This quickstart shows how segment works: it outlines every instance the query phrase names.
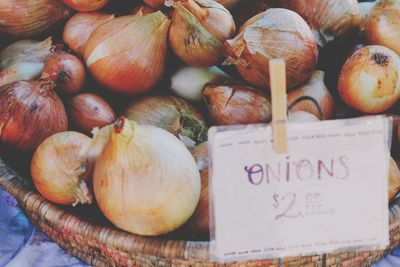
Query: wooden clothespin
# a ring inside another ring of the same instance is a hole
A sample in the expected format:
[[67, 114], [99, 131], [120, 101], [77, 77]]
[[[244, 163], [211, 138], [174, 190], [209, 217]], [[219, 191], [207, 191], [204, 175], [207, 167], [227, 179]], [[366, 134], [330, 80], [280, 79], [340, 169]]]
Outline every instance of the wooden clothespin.
[[279, 154], [286, 153], [288, 148], [287, 141], [287, 105], [286, 82], [286, 71], [285, 64], [284, 60], [280, 59], [273, 59], [269, 61], [270, 83], [272, 103], [272, 120], [273, 148], [275, 152]]

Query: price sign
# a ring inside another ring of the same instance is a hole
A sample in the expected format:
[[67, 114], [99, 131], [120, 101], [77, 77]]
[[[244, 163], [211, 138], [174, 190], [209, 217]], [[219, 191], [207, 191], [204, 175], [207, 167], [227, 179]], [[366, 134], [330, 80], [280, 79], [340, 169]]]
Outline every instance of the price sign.
[[272, 132], [269, 126], [261, 125], [211, 128], [209, 135], [211, 163], [210, 191], [211, 217], [211, 253], [215, 260], [223, 262], [246, 259], [271, 258], [333, 252], [385, 248], [389, 243], [388, 196], [388, 176], [390, 152], [388, 144], [391, 120], [381, 116], [350, 120], [326, 121], [316, 123], [298, 124], [288, 124], [288, 149], [286, 154], [275, 154], [272, 148]]

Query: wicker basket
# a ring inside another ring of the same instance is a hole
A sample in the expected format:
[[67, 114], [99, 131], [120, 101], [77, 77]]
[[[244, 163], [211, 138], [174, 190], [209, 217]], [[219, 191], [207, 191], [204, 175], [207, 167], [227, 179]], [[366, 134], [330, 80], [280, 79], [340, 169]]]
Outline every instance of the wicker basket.
[[[208, 248], [209, 242], [202, 242], [184, 241], [141, 237], [118, 230], [110, 226], [100, 226], [80, 218], [65, 210], [47, 201], [23, 182], [24, 180], [8, 167], [0, 157], [0, 185], [17, 198], [33, 224], [45, 233], [70, 254], [93, 266], [226, 266], [221, 264], [210, 262]], [[229, 266], [338, 266], [369, 266], [383, 257], [394, 248], [400, 244], [400, 199], [396, 202], [391, 204], [390, 211], [390, 246], [384, 251], [332, 254], [302, 257], [257, 261], [249, 261], [232, 264]]]

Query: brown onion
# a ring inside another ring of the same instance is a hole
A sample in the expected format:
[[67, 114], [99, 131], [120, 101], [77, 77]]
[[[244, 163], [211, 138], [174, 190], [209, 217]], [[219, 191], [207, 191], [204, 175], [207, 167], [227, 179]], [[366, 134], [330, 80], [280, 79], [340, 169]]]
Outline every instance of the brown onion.
[[200, 239], [208, 240], [209, 238], [209, 189], [208, 185], [209, 181], [208, 170], [209, 166], [208, 145], [209, 143], [205, 142], [200, 144], [193, 149], [192, 154], [196, 161], [197, 166], [200, 172], [201, 180], [201, 188], [200, 199], [196, 209], [189, 221], [185, 224], [184, 228], [188, 235], [193, 238]]
[[116, 119], [115, 114], [111, 106], [102, 98], [94, 94], [90, 93], [83, 93], [77, 95], [72, 98], [67, 108], [68, 113], [71, 124], [75, 126], [77, 130], [78, 130], [88, 135], [90, 135], [94, 127], [102, 127], [112, 123]]
[[95, 11], [100, 9], [106, 5], [110, 0], [63, 0], [64, 3], [70, 7], [78, 11]]
[[283, 7], [288, 8], [294, 11], [304, 18], [310, 26], [319, 45], [323, 46], [332, 41], [336, 38], [344, 36], [353, 31], [359, 30], [361, 20], [359, 6], [357, 0], [282, 0], [280, 3]]
[[79, 12], [69, 19], [64, 28], [63, 35], [63, 41], [67, 44], [70, 49], [76, 53], [83, 58], [84, 48], [89, 37], [92, 32], [99, 26], [104, 23], [113, 19], [114, 15], [105, 14], [94, 12]]
[[19, 150], [30, 152], [34, 150], [44, 140], [51, 135], [62, 131], [66, 131], [68, 126], [66, 113], [63, 104], [54, 91], [56, 85], [51, 79], [41, 79], [37, 81], [19, 81], [8, 84], [0, 88], [0, 139], [2, 143], [7, 144]]
[[[332, 119], [334, 115], [335, 109], [335, 102], [332, 96], [329, 91], [326, 87], [324, 80], [325, 72], [317, 70], [313, 74], [311, 78], [308, 83], [288, 93], [288, 103], [291, 107], [290, 111], [298, 111], [300, 110], [308, 112], [316, 116], [320, 119]], [[293, 103], [298, 100], [304, 96], [308, 96], [315, 101], [308, 99], [301, 100], [297, 103]]]
[[41, 78], [49, 78], [53, 80], [57, 85], [58, 89], [62, 92], [66, 94], [75, 94], [81, 91], [85, 82], [86, 75], [85, 74], [85, 68], [81, 60], [73, 55], [61, 51], [49, 57], [48, 58], [45, 63], [42, 74]]
[[257, 123], [268, 123], [271, 119], [271, 105], [269, 99], [262, 93], [248, 86], [236, 82], [228, 81], [223, 83], [207, 84], [204, 88], [203, 93], [210, 115], [217, 124], [222, 125], [246, 124]]
[[367, 39], [370, 44], [381, 45], [391, 49], [399, 55], [400, 55], [400, 0], [381, 0], [371, 10], [369, 15], [366, 20], [365, 25], [365, 32]]
[[166, 54], [167, 50], [167, 35], [170, 22], [162, 12], [158, 11], [147, 15], [134, 15], [124, 16], [114, 19], [99, 26], [90, 36], [87, 42], [84, 55], [86, 64], [94, 78], [103, 85], [116, 92], [133, 94], [146, 92], [150, 89], [159, 81], [163, 74]]
[[251, 23], [242, 28], [241, 32], [233, 39], [225, 42], [225, 47], [228, 57], [227, 63], [233, 63], [243, 78], [252, 85], [262, 88], [270, 88], [269, 71], [269, 59], [274, 58], [280, 58], [284, 59], [286, 63], [287, 83], [288, 88], [295, 87], [308, 80], [314, 70], [317, 63], [318, 48], [311, 31], [306, 22], [296, 13], [286, 9], [272, 8], [256, 16], [257, 20], [250, 19]]
[[190, 65], [198, 67], [210, 67], [223, 62], [223, 45], [225, 41], [233, 36], [235, 32], [235, 26], [233, 18], [227, 9], [221, 5], [211, 0], [175, 0], [173, 5], [174, 9], [172, 16], [172, 23], [169, 32], [169, 43], [172, 49], [179, 59]]
[[142, 125], [153, 125], [164, 129], [170, 132], [176, 136], [187, 145], [190, 146], [203, 142], [207, 139], [207, 130], [206, 123], [201, 115], [191, 104], [184, 100], [173, 96], [150, 96], [141, 98], [137, 101], [129, 105], [124, 115], [129, 119], [133, 120]]
[[0, 3], [0, 33], [14, 38], [32, 37], [44, 32], [45, 32], [51, 28], [56, 24], [65, 20], [71, 16], [73, 12], [62, 1], [56, 0], [2, 0]]
[[385, 47], [372, 45], [373, 46], [366, 46], [356, 51], [346, 62], [341, 71], [338, 86], [340, 96], [347, 105], [353, 108], [366, 113], [378, 113], [390, 109], [400, 98], [400, 57], [393, 51]]
[[31, 164], [31, 171], [32, 179], [37, 189], [43, 197], [55, 203], [74, 206], [79, 203], [83, 204], [92, 202], [92, 194], [87, 186], [86, 182], [91, 174], [87, 170], [86, 166], [87, 158], [87, 152], [91, 143], [91, 139], [85, 135], [75, 132], [62, 132], [53, 135], [48, 138], [42, 143], [38, 147], [33, 156]]

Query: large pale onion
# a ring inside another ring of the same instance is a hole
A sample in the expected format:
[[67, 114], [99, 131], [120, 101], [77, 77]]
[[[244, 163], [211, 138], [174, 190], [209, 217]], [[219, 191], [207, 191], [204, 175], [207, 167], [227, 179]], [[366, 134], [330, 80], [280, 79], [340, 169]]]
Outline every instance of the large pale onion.
[[201, 187], [199, 170], [194, 159], [188, 149], [172, 134], [160, 128], [152, 126], [142, 126], [121, 117], [113, 126], [110, 139], [101, 154], [97, 159], [94, 170], [94, 191], [97, 202], [104, 215], [119, 228], [136, 234], [152, 236], [164, 234], [174, 230], [186, 222], [193, 213], [199, 200]]
[[370, 44], [380, 45], [385, 46], [391, 49], [400, 55], [400, 0], [382, 0], [377, 3], [372, 9], [370, 13], [365, 22], [365, 32], [367, 39]]
[[361, 23], [361, 17], [359, 7], [357, 0], [282, 0], [280, 4], [294, 11], [304, 18], [310, 26], [319, 45], [322, 46], [334, 40], [335, 38], [344, 36], [354, 30], [358, 30]]
[[162, 12], [158, 11], [147, 15], [134, 15], [124, 16], [114, 19], [99, 26], [90, 36], [85, 47], [84, 57], [88, 68], [95, 79], [100, 83], [115, 92], [133, 94], [146, 92], [157, 83], [162, 76], [164, 69], [165, 58], [167, 53], [167, 35], [170, 22]]
[[232, 63], [236, 65], [237, 69], [243, 78], [251, 84], [263, 88], [270, 88], [269, 69], [269, 60], [275, 58], [280, 58], [284, 59], [286, 63], [287, 85], [290, 88], [297, 86], [308, 80], [315, 68], [317, 61], [318, 50], [317, 45], [309, 26], [299, 15], [292, 11], [286, 9], [276, 8], [271, 8], [249, 20], [234, 39], [225, 42], [225, 48], [229, 57], [226, 63]]
[[73, 14], [72, 10], [59, 0], [0, 0], [0, 34], [4, 34], [11, 37], [16, 38], [30, 37], [35, 36], [48, 30], [56, 24], [65, 20]]

